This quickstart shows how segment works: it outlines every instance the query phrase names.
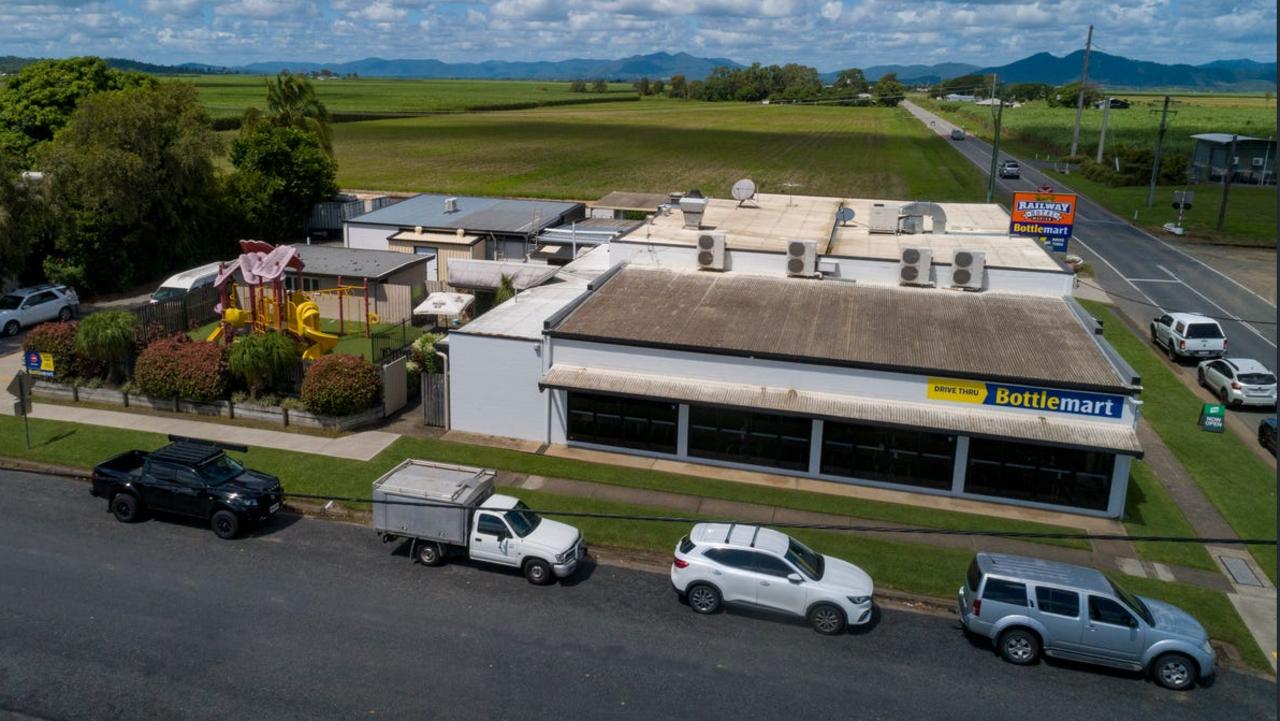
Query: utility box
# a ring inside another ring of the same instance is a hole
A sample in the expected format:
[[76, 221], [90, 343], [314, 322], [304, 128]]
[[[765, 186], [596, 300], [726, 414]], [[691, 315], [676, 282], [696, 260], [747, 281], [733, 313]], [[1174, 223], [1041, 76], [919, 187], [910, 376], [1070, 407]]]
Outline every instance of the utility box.
[[460, 546], [467, 546], [468, 521], [473, 507], [478, 506], [494, 493], [495, 472], [480, 468], [434, 463], [408, 458], [373, 483], [373, 529], [379, 533], [427, 539]]
[[868, 227], [869, 232], [895, 234], [899, 232], [899, 208], [895, 206], [888, 206], [883, 203], [876, 203], [872, 205]]

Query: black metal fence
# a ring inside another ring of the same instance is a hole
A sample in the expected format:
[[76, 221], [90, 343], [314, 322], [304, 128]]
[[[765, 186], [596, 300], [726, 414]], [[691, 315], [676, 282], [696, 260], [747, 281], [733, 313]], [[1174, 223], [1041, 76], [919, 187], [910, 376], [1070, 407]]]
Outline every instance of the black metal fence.
[[406, 318], [395, 326], [370, 337], [371, 349], [370, 357], [374, 363], [384, 364], [391, 361], [400, 356], [409, 355], [409, 347], [415, 338], [410, 336], [410, 331], [413, 327]]
[[148, 338], [152, 338], [186, 332], [218, 319], [219, 316], [215, 309], [220, 299], [220, 289], [210, 286], [193, 290], [180, 299], [149, 304], [133, 310], [144, 333]]

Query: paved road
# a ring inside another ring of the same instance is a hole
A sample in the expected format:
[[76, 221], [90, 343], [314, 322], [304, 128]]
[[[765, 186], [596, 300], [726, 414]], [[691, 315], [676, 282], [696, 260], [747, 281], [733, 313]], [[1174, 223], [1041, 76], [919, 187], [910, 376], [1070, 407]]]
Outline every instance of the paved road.
[[557, 587], [533, 588], [516, 575], [458, 564], [432, 570], [417, 565], [360, 526], [282, 518], [250, 539], [223, 543], [197, 525], [156, 520], [129, 527], [115, 522], [80, 483], [11, 473], [0, 478], [0, 717], [71, 719], [383, 718], [482, 719], [826, 718], [979, 720], [1160, 718], [1166, 720], [1266, 719], [1276, 715], [1275, 685], [1268, 680], [1224, 669], [1212, 685], [1181, 694], [1166, 691], [1137, 676], [1052, 663], [1016, 669], [966, 640], [950, 619], [888, 610], [865, 632], [832, 639], [787, 622], [738, 614], [699, 617], [676, 602], [663, 576], [601, 565]]
[[[1153, 305], [1168, 312], [1189, 311], [1228, 319], [1220, 321], [1228, 337], [1230, 356], [1258, 359], [1275, 373], [1277, 348], [1276, 305], [1221, 272], [1170, 243], [1133, 226], [1085, 196], [1079, 198], [1071, 250], [1085, 258], [1095, 270], [1093, 282], [1105, 289], [1123, 310], [1144, 329], [1151, 318], [1160, 314]], [[1014, 190], [1031, 190], [1044, 185], [1070, 192], [1059, 179], [1049, 177], [1023, 161], [1001, 151], [999, 160], [1017, 160], [1022, 168], [1022, 179], [997, 179], [998, 194], [1007, 205]], [[947, 141], [986, 175], [990, 170], [991, 145], [971, 135], [962, 141]], [[945, 138], [955, 126], [948, 121], [907, 101], [902, 106]], [[1244, 411], [1252, 428], [1273, 411]], [[1182, 362], [1183, 371], [1195, 376], [1195, 363]]]

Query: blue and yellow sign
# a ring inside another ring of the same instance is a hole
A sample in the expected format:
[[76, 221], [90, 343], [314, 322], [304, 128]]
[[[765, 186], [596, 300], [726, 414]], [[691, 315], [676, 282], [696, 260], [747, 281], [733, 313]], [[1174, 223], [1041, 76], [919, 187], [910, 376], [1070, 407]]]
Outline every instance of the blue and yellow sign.
[[27, 351], [24, 355], [24, 363], [27, 370], [31, 373], [39, 374], [47, 376], [53, 376], [55, 372], [53, 355], [50, 353], [42, 353], [35, 351]]
[[928, 381], [927, 398], [934, 400], [1043, 411], [1106, 418], [1121, 418], [1123, 410], [1123, 397], [1115, 395], [1041, 388], [996, 383], [931, 377]]
[[1010, 234], [1036, 237], [1054, 252], [1066, 252], [1069, 240], [1072, 235], [1077, 198], [1074, 194], [1027, 192], [1014, 192], [1010, 214]]

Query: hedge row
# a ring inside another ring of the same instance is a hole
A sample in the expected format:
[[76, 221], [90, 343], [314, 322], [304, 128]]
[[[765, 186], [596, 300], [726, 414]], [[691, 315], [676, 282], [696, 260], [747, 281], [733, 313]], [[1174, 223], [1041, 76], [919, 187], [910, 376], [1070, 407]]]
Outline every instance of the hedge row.
[[225, 348], [215, 343], [193, 342], [183, 334], [157, 340], [148, 345], [137, 359], [134, 370], [134, 384], [147, 396], [166, 399], [180, 398], [201, 402], [211, 402], [225, 398], [228, 386], [228, 372]]

